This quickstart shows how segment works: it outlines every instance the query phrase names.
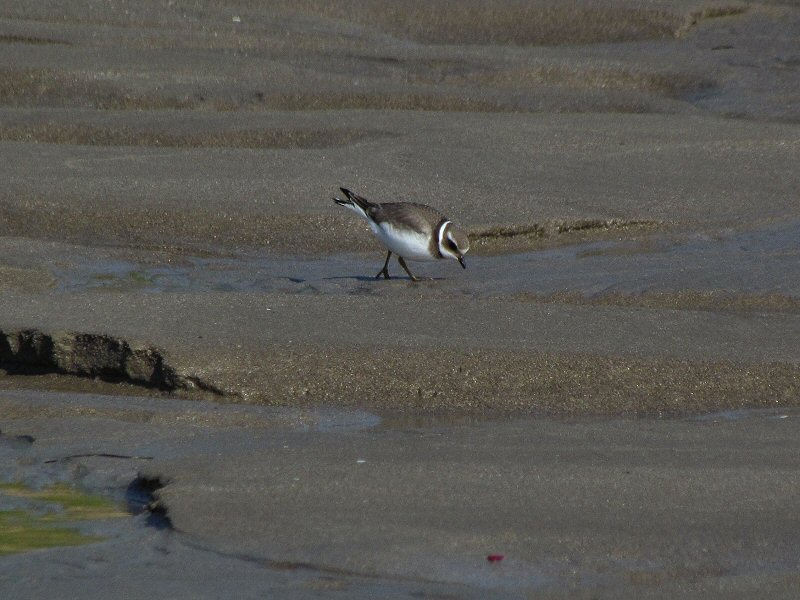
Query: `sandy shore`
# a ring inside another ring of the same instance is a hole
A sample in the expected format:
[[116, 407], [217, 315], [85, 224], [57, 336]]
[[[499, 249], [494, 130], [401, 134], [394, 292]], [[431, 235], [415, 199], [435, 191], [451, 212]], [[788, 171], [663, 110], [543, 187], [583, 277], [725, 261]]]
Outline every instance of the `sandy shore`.
[[[795, 484], [794, 411], [800, 397], [800, 73], [796, 46], [800, 17], [796, 3], [636, 2], [398, 2], [390, 12], [379, 2], [274, 2], [266, 9], [246, 0], [185, 5], [147, 0], [124, 6], [64, 2], [57, 8], [7, 1], [0, 10], [0, 436], [9, 461], [1, 476], [35, 483], [63, 479], [113, 496], [143, 473], [165, 484], [158, 492], [176, 530], [153, 532], [140, 517], [114, 542], [81, 551], [78, 570], [109, 554], [101, 570], [109, 587], [126, 568], [149, 579], [154, 570], [225, 571], [212, 596], [247, 578], [253, 597], [267, 590], [286, 597], [476, 597], [520, 595], [609, 597], [746, 596], [755, 588], [781, 598], [796, 588], [797, 560], [789, 487]], [[364, 226], [329, 200], [342, 184], [378, 201], [408, 199], [436, 205], [472, 236], [467, 271], [443, 262], [417, 266], [425, 282], [374, 280], [384, 254]], [[25, 572], [32, 597], [67, 588], [82, 596], [81, 578], [50, 551], [16, 557], [0, 575], [0, 586], [23, 598], [14, 573]], [[51, 456], [99, 452], [153, 456], [115, 466], [91, 456], [53, 467]], [[159, 577], [157, 588], [176, 597], [198, 597], [196, 582]], [[686, 418], [739, 409], [767, 410], [754, 417], [708, 422]], [[360, 426], [328, 433], [316, 431], [319, 415], [331, 413]], [[349, 478], [356, 458], [382, 465], [369, 481]], [[483, 553], [509, 553], [503, 570], [489, 570]], [[137, 543], [146, 559], [134, 565], [125, 557]], [[356, 523], [346, 509], [363, 504], [365, 523]], [[475, 498], [473, 509], [452, 507], [452, 498]], [[383, 529], [376, 515], [389, 513], [398, 518]], [[86, 392], [125, 395], [123, 400], [85, 396]]]

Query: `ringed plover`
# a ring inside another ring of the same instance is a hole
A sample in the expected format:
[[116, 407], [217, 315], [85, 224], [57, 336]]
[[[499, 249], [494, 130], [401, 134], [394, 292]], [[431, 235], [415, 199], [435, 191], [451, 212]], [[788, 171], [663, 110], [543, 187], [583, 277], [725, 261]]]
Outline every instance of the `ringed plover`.
[[469, 241], [467, 235], [457, 228], [437, 210], [427, 205], [406, 202], [374, 203], [344, 188], [340, 188], [346, 199], [333, 198], [334, 202], [351, 210], [366, 220], [372, 231], [388, 250], [383, 269], [374, 277], [390, 279], [388, 268], [389, 260], [393, 252], [398, 255], [398, 262], [410, 277], [412, 281], [419, 281], [408, 268], [405, 259], [419, 261], [430, 261], [445, 258], [457, 260], [465, 269], [464, 254], [469, 250]]

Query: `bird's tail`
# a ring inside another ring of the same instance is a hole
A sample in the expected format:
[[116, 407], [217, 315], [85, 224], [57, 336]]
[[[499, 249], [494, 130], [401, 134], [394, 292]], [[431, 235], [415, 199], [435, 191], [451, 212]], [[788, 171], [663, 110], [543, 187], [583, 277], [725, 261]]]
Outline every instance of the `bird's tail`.
[[369, 220], [368, 212], [375, 204], [345, 188], [340, 188], [340, 189], [347, 199], [341, 199], [337, 197], [332, 198], [337, 205], [343, 206], [352, 210], [361, 216]]

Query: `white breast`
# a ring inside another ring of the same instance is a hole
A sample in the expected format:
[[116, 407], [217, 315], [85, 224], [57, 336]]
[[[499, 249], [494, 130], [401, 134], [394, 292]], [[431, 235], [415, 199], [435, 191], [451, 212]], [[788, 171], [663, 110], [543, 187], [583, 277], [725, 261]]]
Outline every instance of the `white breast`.
[[395, 228], [390, 224], [384, 222], [379, 225], [370, 223], [372, 230], [381, 242], [391, 251], [408, 260], [425, 261], [435, 260], [437, 258], [431, 255], [429, 247], [430, 242], [430, 238], [426, 235], [404, 229]]

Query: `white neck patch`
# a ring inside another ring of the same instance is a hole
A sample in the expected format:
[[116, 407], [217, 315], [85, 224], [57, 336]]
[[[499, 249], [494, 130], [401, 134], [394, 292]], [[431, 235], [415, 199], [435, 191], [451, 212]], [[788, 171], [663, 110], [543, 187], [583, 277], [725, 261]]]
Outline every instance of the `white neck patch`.
[[444, 239], [447, 228], [451, 223], [451, 221], [445, 221], [439, 229], [438, 234], [438, 244], [439, 252], [443, 255], [451, 255], [452, 257], [452, 252], [446, 249], [446, 248], [443, 244]]

